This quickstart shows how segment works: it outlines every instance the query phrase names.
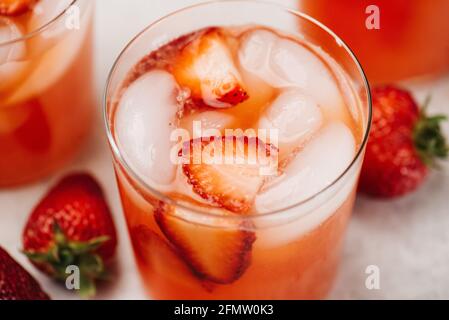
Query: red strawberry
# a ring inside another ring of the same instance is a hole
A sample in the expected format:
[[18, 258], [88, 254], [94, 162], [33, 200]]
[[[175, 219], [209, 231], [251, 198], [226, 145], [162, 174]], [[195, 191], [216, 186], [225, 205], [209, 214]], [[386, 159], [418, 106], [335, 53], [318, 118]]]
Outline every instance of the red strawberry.
[[241, 77], [233, 61], [233, 58], [224, 38], [216, 29], [212, 28], [186, 46], [175, 61], [172, 71], [180, 86], [189, 88], [193, 99], [202, 102], [211, 107], [226, 108], [234, 106], [248, 99], [248, 95], [243, 86]]
[[29, 10], [36, 1], [37, 0], [0, 0], [0, 15], [12, 16], [21, 14]]
[[[229, 222], [235, 225], [219, 228], [215, 228], [188, 222], [183, 219], [183, 212], [180, 208], [175, 209], [167, 205], [162, 205], [155, 211], [155, 218], [160, 228], [169, 241], [176, 247], [180, 255], [189, 265], [201, 279], [208, 280], [220, 284], [229, 284], [239, 279], [250, 265], [252, 246], [256, 238], [254, 232], [248, 231], [249, 223], [242, 223], [235, 221]], [[233, 215], [232, 213], [217, 209], [212, 209], [209, 211], [217, 213], [217, 219], [225, 218]]]
[[183, 171], [195, 192], [205, 199], [216, 205], [236, 213], [245, 213], [252, 207], [255, 197], [265, 181], [263, 170], [277, 168], [277, 149], [255, 137], [240, 136], [214, 137], [209, 141], [199, 139], [188, 142], [180, 154], [184, 157]]
[[440, 128], [440, 122], [446, 118], [442, 116], [436, 116], [430, 117], [426, 115], [425, 107], [420, 111], [412, 96], [406, 91], [390, 86], [385, 86], [373, 89], [372, 93], [373, 105], [373, 122], [360, 181], [360, 190], [370, 195], [389, 198], [403, 195], [416, 189], [424, 180], [428, 172], [428, 168], [434, 164], [436, 158], [445, 158], [449, 151]]
[[104, 278], [106, 271], [106, 265], [111, 261], [116, 249], [117, 240], [115, 228], [110, 212], [100, 187], [90, 175], [84, 174], [75, 174], [66, 177], [55, 186], [36, 207], [29, 218], [23, 233], [23, 241], [24, 251], [33, 263], [41, 270], [59, 280], [63, 281], [67, 278], [66, 267], [70, 265], [77, 265], [80, 270], [81, 283], [80, 293], [84, 296], [90, 296], [95, 294], [95, 280]]
[[3, 249], [0, 246], [0, 300], [49, 300], [48, 296], [41, 288], [37, 281], [21, 266]]

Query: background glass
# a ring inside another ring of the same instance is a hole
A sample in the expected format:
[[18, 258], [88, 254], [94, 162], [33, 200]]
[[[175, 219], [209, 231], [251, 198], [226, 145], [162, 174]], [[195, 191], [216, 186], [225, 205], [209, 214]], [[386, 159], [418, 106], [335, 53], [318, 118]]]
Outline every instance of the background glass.
[[[300, 5], [301, 10], [315, 18], [330, 28], [347, 43], [357, 56], [366, 72], [370, 83], [387, 83], [414, 77], [432, 76], [441, 74], [449, 70], [449, 1], [445, 0], [393, 0], [343, 0], [339, 1], [329, 0], [301, 0]], [[375, 5], [379, 10], [380, 29], [367, 29], [366, 20], [373, 12], [366, 13], [366, 9], [371, 5]]]
[[35, 31], [20, 38], [4, 43], [0, 43], [0, 52], [22, 52], [21, 54], [0, 62], [0, 144], [2, 151], [0, 158], [0, 188], [32, 181], [50, 173], [66, 162], [78, 149], [89, 131], [94, 108], [92, 50], [93, 20], [94, 2], [87, 0], [75, 0], [53, 20]]

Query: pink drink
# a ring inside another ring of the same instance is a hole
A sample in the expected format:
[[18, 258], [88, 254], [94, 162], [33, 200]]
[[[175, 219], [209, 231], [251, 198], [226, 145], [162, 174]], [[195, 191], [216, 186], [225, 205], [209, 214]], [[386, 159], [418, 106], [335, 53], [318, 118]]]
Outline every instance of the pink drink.
[[[139, 45], [149, 40], [145, 35], [164, 25], [167, 29], [176, 13], [142, 33], [122, 55], [112, 74], [106, 110], [111, 144], [114, 152], [116, 172], [126, 218], [143, 281], [150, 295], [159, 299], [310, 299], [326, 297], [336, 272], [345, 227], [352, 210], [369, 115], [364, 78], [344, 46], [336, 59], [327, 54], [326, 44], [303, 38], [281, 25], [276, 29], [263, 21], [250, 25], [241, 17], [235, 22], [215, 21], [220, 27], [206, 27], [182, 33], [162, 46], [143, 52]], [[272, 5], [233, 1], [193, 7], [178, 14], [188, 23], [194, 14], [205, 14], [209, 10], [233, 11], [237, 7], [249, 16], [255, 9], [292, 19], [292, 29], [300, 20], [306, 26], [319, 28], [305, 17], [284, 11]], [[222, 162], [206, 162], [204, 155], [223, 156]], [[126, 58], [143, 56], [132, 69]], [[264, 156], [253, 162], [248, 161], [255, 151]], [[196, 146], [200, 147], [201, 161], [196, 162]], [[226, 142], [230, 142], [232, 152], [228, 153]]]
[[0, 160], [0, 187], [16, 185], [35, 180], [54, 171], [72, 157], [84, 140], [89, 130], [94, 106], [92, 87], [92, 29], [93, 3], [89, 0], [39, 0], [33, 7], [19, 15], [9, 16], [0, 16], [0, 146], [3, 151]]
[[[301, 10], [322, 22], [340, 36], [354, 51], [367, 73], [369, 81], [374, 84], [386, 84], [411, 78], [426, 78], [447, 73], [449, 69], [449, 21], [448, 17], [449, 7], [449, 0], [412, 0], [378, 0], [374, 1], [366, 0], [300, 0]], [[378, 9], [379, 29], [370, 29], [366, 27], [366, 21], [370, 19], [376, 11], [372, 11], [373, 7]]]

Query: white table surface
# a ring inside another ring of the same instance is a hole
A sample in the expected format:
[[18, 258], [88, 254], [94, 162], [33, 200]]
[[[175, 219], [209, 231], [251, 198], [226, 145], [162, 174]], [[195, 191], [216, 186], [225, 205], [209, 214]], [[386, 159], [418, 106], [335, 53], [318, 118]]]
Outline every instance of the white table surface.
[[[449, 299], [449, 165], [445, 162], [441, 171], [431, 175], [425, 185], [416, 194], [394, 201], [380, 201], [359, 197], [346, 240], [342, 264], [331, 299], [367, 299], [424, 298]], [[103, 186], [112, 209], [120, 237], [116, 275], [110, 284], [100, 289], [98, 299], [146, 299], [135, 265], [122, 213], [103, 127], [100, 116], [100, 99], [108, 72], [117, 55], [130, 38], [156, 18], [189, 4], [200, 2], [193, 0], [97, 0], [96, 21], [96, 77], [98, 100], [98, 117], [92, 137], [80, 154], [73, 162], [52, 176], [36, 184], [15, 190], [0, 191], [0, 245], [4, 247], [37, 278], [48, 293], [55, 299], [76, 299], [77, 297], [35, 270], [20, 252], [22, 228], [32, 208], [47, 190], [65, 173], [76, 170], [88, 170], [97, 177]], [[449, 112], [449, 78], [412, 88], [421, 102], [428, 92], [433, 96], [431, 110]], [[368, 265], [377, 265], [380, 270], [380, 290], [368, 290], [365, 286], [366, 275], [365, 270]], [[295, 4], [295, 0], [276, 0], [287, 5]], [[449, 128], [446, 124], [445, 130], [449, 137]]]

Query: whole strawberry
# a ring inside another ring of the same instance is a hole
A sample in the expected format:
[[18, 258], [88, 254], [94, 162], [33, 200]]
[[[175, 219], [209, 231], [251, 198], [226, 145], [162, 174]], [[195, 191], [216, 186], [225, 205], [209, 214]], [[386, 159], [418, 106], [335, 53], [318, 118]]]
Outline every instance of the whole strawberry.
[[429, 167], [435, 166], [435, 160], [447, 157], [448, 149], [445, 139], [441, 132], [440, 123], [447, 118], [441, 115], [429, 117], [426, 113], [427, 102], [424, 107], [420, 110], [411, 95], [406, 91], [390, 86], [385, 86], [372, 89], [373, 109], [373, 121], [360, 181], [360, 190], [367, 194], [378, 197], [390, 198], [400, 196], [413, 191], [421, 185], [428, 173]]
[[0, 300], [49, 300], [48, 296], [41, 288], [37, 281], [21, 266], [3, 249], [0, 246]]
[[95, 282], [100, 279], [104, 279], [106, 275], [106, 267], [113, 257], [116, 249], [117, 241], [115, 227], [108, 207], [105, 201], [102, 190], [95, 180], [89, 174], [73, 174], [61, 180], [45, 197], [36, 207], [29, 218], [23, 233], [23, 242], [24, 252], [29, 258], [40, 270], [61, 281], [65, 281], [67, 276], [66, 271], [67, 267], [73, 265], [78, 267], [80, 271], [80, 294], [85, 297], [93, 296], [95, 292]]

